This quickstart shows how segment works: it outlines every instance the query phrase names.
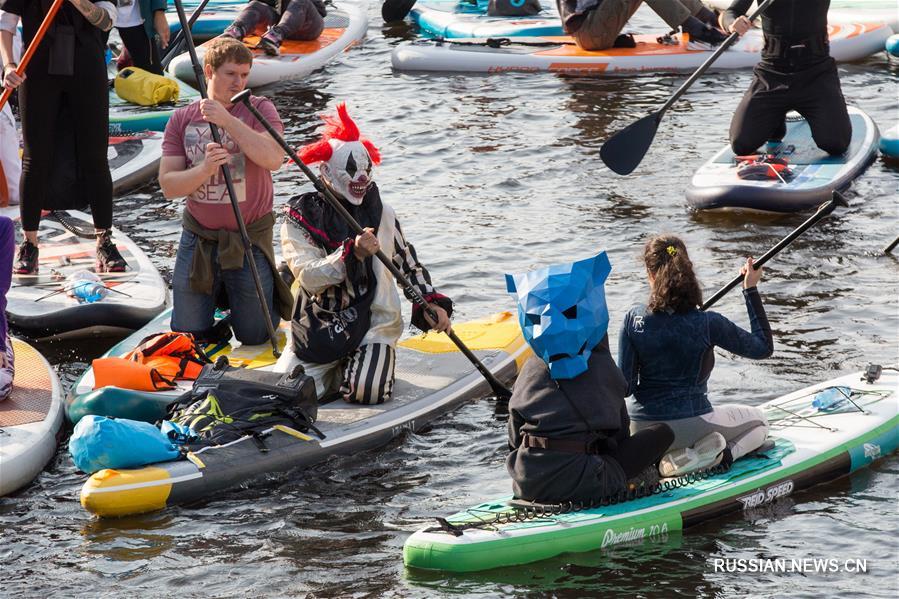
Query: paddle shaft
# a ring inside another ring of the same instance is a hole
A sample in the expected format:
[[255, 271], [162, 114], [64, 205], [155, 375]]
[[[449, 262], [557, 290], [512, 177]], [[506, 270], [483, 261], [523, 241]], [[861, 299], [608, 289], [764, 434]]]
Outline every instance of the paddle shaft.
[[[165, 70], [171, 61], [178, 53], [183, 42], [184, 30], [183, 28], [176, 33], [174, 38], [170, 43], [166, 52], [160, 62], [162, 69]], [[188, 25], [191, 30], [193, 25], [199, 17], [210, 0], [203, 0], [192, 13], [188, 21]]]
[[[272, 323], [268, 304], [254, 257], [246, 226], [239, 207], [230, 170], [227, 164], [222, 164], [221, 169], [229, 198], [243, 244], [245, 253], [256, 289], [257, 294], [274, 356], [279, 358], [280, 354], [278, 349], [275, 329]], [[205, 78], [202, 67], [200, 66], [192, 36], [190, 35], [191, 27], [187, 20], [181, 0], [174, 0], [181, 27], [185, 34], [183, 38], [187, 48], [197, 81], [197, 86], [202, 98], [207, 100], [208, 96]], [[209, 123], [212, 138], [215, 143], [221, 145], [221, 136], [217, 126], [213, 123]]]
[[898, 245], [899, 245], [899, 237], [895, 239], [888, 245], [882, 250], [886, 254], [890, 254], [894, 248]]
[[[44, 18], [31, 42], [21, 58], [16, 70], [17, 75], [22, 76], [25, 72], [27, 66], [52, 23], [58, 11], [65, 0], [54, 0], [47, 14]], [[12, 88], [6, 88], [0, 96], [0, 110], [5, 105], [13, 90]]]
[[[333, 194], [329, 188], [315, 175], [261, 113], [249, 102], [250, 90], [245, 90], [231, 99], [232, 102], [243, 102], [270, 134], [313, 184], [315, 188], [350, 226], [357, 235], [364, 233], [364, 229], [360, 225]], [[412, 299], [413, 303], [423, 309], [433, 321], [437, 322], [437, 317], [426, 300], [396, 265], [379, 249], [375, 255], [386, 267]], [[471, 362], [487, 381], [497, 397], [506, 398], [511, 397], [511, 391], [498, 381], [494, 376], [452, 330], [445, 332], [464, 356]]]
[[[708, 70], [711, 66], [740, 36], [737, 32], [733, 32], [721, 43], [713, 54], [689, 77], [663, 106], [656, 113], [659, 119], [687, 90], [698, 78]], [[748, 19], [753, 22], [774, 0], [764, 0], [752, 14]]]
[[[834, 191], [834, 197], [820, 206], [816, 212], [804, 222], [753, 263], [753, 268], [758, 269], [798, 237], [826, 216], [833, 212], [838, 205], [849, 205], [839, 192]], [[739, 274], [717, 292], [702, 305], [701, 310], [706, 310], [744, 280], [744, 274]]]

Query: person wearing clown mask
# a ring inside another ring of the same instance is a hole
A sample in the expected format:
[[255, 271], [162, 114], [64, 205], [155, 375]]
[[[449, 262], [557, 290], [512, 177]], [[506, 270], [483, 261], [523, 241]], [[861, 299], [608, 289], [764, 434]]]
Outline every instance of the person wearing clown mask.
[[452, 301], [434, 289], [428, 272], [419, 261], [413, 246], [406, 241], [394, 210], [380, 199], [379, 189], [373, 179], [373, 167], [381, 162], [378, 149], [360, 134], [344, 104], [337, 105], [337, 116], [323, 117], [326, 125], [321, 139], [301, 149], [299, 155], [305, 164], [320, 163], [321, 180], [364, 229], [364, 233], [358, 236], [319, 192], [304, 193], [290, 200], [281, 233], [283, 255], [300, 286], [292, 322], [292, 345], [280, 358], [275, 370], [288, 371], [298, 362], [314, 380], [320, 397], [336, 394], [351, 403], [378, 404], [391, 399], [394, 379], [395, 347], [403, 329], [400, 300], [394, 277], [374, 255], [380, 249], [398, 266], [426, 300], [438, 318], [433, 323], [418, 306], [413, 307], [412, 324], [422, 330], [449, 331]]
[[567, 501], [587, 502], [615, 495], [626, 489], [627, 481], [637, 478], [660, 459], [675, 437], [670, 428], [662, 423], [630, 435], [628, 414], [624, 400], [627, 382], [611, 357], [607, 332], [609, 317], [603, 285], [612, 268], [605, 251], [596, 256], [575, 262], [550, 266], [521, 274], [506, 276], [508, 290], [517, 300], [520, 325], [525, 339], [536, 354], [525, 363], [514, 386], [509, 405], [508, 435], [511, 452], [507, 459], [507, 468], [513, 480], [513, 490], [517, 498], [544, 503]]

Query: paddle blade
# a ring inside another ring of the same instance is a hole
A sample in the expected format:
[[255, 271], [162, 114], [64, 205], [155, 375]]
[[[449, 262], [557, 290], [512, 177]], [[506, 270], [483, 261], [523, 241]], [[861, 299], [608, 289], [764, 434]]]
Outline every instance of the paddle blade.
[[601, 159], [611, 170], [620, 175], [630, 174], [639, 165], [652, 143], [660, 121], [660, 113], [653, 113], [633, 123], [610, 138], [603, 144], [600, 150]]
[[402, 21], [409, 13], [417, 0], [386, 0], [382, 5], [381, 12], [384, 22]]

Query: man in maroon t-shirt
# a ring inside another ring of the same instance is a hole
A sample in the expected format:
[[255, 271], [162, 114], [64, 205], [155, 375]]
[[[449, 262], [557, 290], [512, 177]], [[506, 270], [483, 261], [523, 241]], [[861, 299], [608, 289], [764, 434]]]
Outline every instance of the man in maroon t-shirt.
[[[167, 198], [187, 197], [182, 233], [173, 275], [173, 302], [172, 329], [207, 337], [214, 323], [215, 300], [223, 289], [232, 308], [231, 326], [237, 339], [245, 344], [261, 344], [267, 339], [267, 328], [260, 314], [259, 302], [248, 262], [237, 233], [238, 229], [221, 168], [225, 163], [229, 166], [240, 211], [249, 231], [254, 255], [274, 327], [279, 323], [278, 306], [274, 297], [276, 266], [273, 262], [272, 228], [274, 224], [272, 173], [283, 163], [283, 151], [242, 103], [232, 104], [229, 99], [244, 89], [252, 62], [252, 54], [243, 44], [233, 39], [219, 38], [210, 44], [205, 56], [204, 72], [208, 82], [208, 98], [176, 110], [166, 127], [159, 176], [161, 189]], [[268, 98], [253, 96], [251, 102], [277, 130], [284, 131], [277, 112]], [[212, 142], [209, 123], [217, 124], [222, 134], [222, 145]]]

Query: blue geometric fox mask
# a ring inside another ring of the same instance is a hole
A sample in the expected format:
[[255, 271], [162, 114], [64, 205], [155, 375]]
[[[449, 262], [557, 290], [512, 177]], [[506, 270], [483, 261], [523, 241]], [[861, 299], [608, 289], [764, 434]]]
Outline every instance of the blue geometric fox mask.
[[506, 275], [507, 291], [517, 299], [519, 322], [525, 339], [534, 351], [548, 366], [552, 379], [571, 379], [586, 371], [590, 354], [607, 332], [609, 317], [603, 284], [612, 270], [605, 250], [596, 256], [576, 262], [550, 266], [520, 274]]

